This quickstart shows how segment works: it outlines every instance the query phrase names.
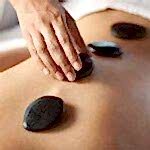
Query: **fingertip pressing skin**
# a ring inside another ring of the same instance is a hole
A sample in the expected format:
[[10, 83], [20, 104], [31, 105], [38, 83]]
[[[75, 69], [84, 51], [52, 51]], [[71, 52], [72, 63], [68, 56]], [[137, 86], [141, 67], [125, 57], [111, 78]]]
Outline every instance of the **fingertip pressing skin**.
[[58, 70], [55, 74], [56, 78], [61, 81], [65, 78], [64, 77], [62, 74], [62, 72], [61, 74]]
[[[80, 50], [76, 48], [71, 39], [72, 38], [82, 39], [81, 38], [79, 32], [75, 38], [73, 34], [70, 34], [70, 32], [69, 27], [67, 23], [68, 16], [71, 18], [70, 19], [70, 23], [72, 24], [72, 29], [76, 28], [75, 30], [78, 31], [76, 26], [74, 20], [70, 17], [72, 16], [66, 15], [65, 11], [66, 11], [61, 5], [60, 3], [54, 0], [48, 1], [50, 0], [45, 0], [44, 3], [40, 0], [33, 1], [35, 2], [30, 1], [26, 2], [23, 1], [18, 4], [18, 0], [16, 0], [15, 5], [14, 3], [12, 4], [16, 6], [15, 8], [18, 15], [18, 17], [21, 27], [23, 35], [27, 33], [31, 36], [29, 40], [28, 37], [25, 37], [28, 42], [28, 49], [30, 49], [31, 56], [35, 58], [35, 60], [40, 68], [43, 72], [46, 75], [50, 74], [54, 76], [59, 80], [63, 80], [64, 76], [66, 76], [67, 77], [69, 81], [74, 81], [76, 77], [76, 75], [75, 70], [79, 71], [82, 67], [82, 63], [79, 57], [77, 52]], [[58, 67], [60, 67], [63, 73], [59, 72]], [[76, 45], [80, 44], [76, 42]], [[83, 41], [82, 44], [83, 46]]]
[[75, 74], [74, 76], [72, 72], [68, 72], [66, 76], [67, 76], [68, 80], [72, 82], [73, 81], [74, 81], [76, 77]]

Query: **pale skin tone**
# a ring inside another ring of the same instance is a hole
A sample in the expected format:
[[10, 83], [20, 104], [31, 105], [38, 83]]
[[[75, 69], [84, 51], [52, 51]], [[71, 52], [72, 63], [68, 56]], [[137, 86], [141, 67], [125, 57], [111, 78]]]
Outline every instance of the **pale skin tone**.
[[69, 81], [74, 81], [76, 77], [75, 70], [79, 70], [83, 67], [80, 59], [78, 55], [82, 48], [85, 48], [85, 45], [79, 33], [76, 25], [73, 19], [72, 19], [70, 27], [67, 23], [68, 18], [71, 18], [71, 17], [62, 6], [58, 0], [21, 0], [10, 0], [15, 9], [17, 13], [21, 28], [23, 35], [26, 39], [27, 45], [31, 55], [35, 60], [40, 69], [44, 72], [45, 76], [46, 75], [50, 74], [59, 80], [63, 80], [66, 75]]
[[[125, 41], [114, 38], [110, 33], [110, 26], [119, 21], [125, 21], [135, 23], [139, 23], [148, 29], [150, 25], [149, 21], [133, 15], [117, 11], [110, 10], [108, 11], [92, 14], [83, 18], [77, 22], [80, 32], [86, 44], [99, 40], [106, 40], [113, 41], [119, 44], [124, 52], [123, 56], [121, 58], [117, 59], [106, 58], [93, 56], [93, 59], [95, 66], [94, 72], [88, 77], [78, 82], [67, 82], [59, 81], [47, 76], [45, 77], [39, 70], [35, 62], [31, 59], [28, 60], [0, 74], [0, 111], [0, 150], [83, 150], [150, 150], [150, 145], [149, 141], [150, 137], [150, 97], [149, 93], [150, 89], [150, 53], [149, 49], [150, 45], [149, 32], [147, 37], [141, 40]], [[36, 133], [27, 132], [23, 129], [22, 124], [23, 115], [26, 108], [34, 99], [45, 95], [53, 95], [62, 98], [65, 102], [67, 113], [65, 113], [60, 124], [55, 128], [44, 132]]]

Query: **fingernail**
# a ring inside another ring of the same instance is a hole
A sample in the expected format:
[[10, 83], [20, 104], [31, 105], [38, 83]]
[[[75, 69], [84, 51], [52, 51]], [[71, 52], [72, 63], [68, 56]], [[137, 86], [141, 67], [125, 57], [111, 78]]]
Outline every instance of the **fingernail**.
[[75, 80], [75, 76], [72, 74], [74, 73], [68, 72], [67, 75], [66, 75], [69, 81], [74, 81]]
[[65, 77], [61, 74], [63, 73], [60, 73], [58, 70], [55, 74], [57, 79], [59, 80], [63, 80], [64, 78]]
[[43, 68], [43, 72], [46, 76], [47, 75], [49, 74], [49, 70], [47, 68]]
[[73, 66], [75, 70], [79, 71], [82, 67], [82, 65], [78, 62], [77, 61], [73, 63]]

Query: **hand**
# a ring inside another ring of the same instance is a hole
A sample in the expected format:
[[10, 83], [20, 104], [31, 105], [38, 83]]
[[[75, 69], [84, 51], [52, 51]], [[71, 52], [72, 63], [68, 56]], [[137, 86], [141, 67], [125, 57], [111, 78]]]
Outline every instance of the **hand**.
[[57, 0], [23, 0], [16, 8], [17, 13], [22, 31], [23, 34], [27, 42], [27, 45], [31, 55], [36, 61], [45, 74], [51, 73], [54, 77], [62, 81], [65, 75], [69, 81], [75, 81], [76, 75], [74, 69], [79, 70], [82, 68], [82, 64], [77, 52], [81, 52], [81, 47], [85, 49], [85, 45], [82, 39], [75, 23], [71, 16], [69, 14], [61, 5]]
[[76, 49], [78, 54], [81, 53], [86, 53], [90, 56], [92, 56], [91, 52], [87, 49], [87, 47], [84, 42], [83, 38], [81, 36], [75, 21], [69, 13], [65, 10], [66, 20], [66, 22], [71, 39], [72, 37], [72, 41], [74, 45], [74, 46]]

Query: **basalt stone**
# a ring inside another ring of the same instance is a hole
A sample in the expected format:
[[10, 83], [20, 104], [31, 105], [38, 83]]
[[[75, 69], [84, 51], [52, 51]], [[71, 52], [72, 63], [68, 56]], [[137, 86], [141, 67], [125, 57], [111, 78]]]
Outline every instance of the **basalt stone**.
[[111, 27], [111, 31], [112, 35], [118, 38], [124, 39], [128, 39], [130, 40], [134, 39], [138, 39], [142, 38], [146, 36], [146, 28], [140, 25], [130, 23], [126, 23], [122, 22], [121, 23], [117, 23], [115, 24]]
[[90, 49], [92, 52], [93, 53], [96, 55], [106, 57], [119, 57], [123, 53], [118, 45], [112, 42], [105, 41], [102, 41], [98, 42], [94, 42], [87, 45], [91, 48]]
[[82, 62], [82, 69], [78, 71], [74, 71], [76, 72], [76, 80], [78, 80], [84, 78], [88, 76], [92, 73], [94, 67], [93, 62], [89, 55], [84, 53], [80, 53], [79, 55]]
[[51, 96], [45, 96], [36, 100], [29, 105], [26, 110], [24, 116], [23, 127], [27, 130], [35, 132], [48, 129], [54, 125], [57, 120], [58, 122], [58, 120], [63, 112], [63, 100], [57, 97]]

